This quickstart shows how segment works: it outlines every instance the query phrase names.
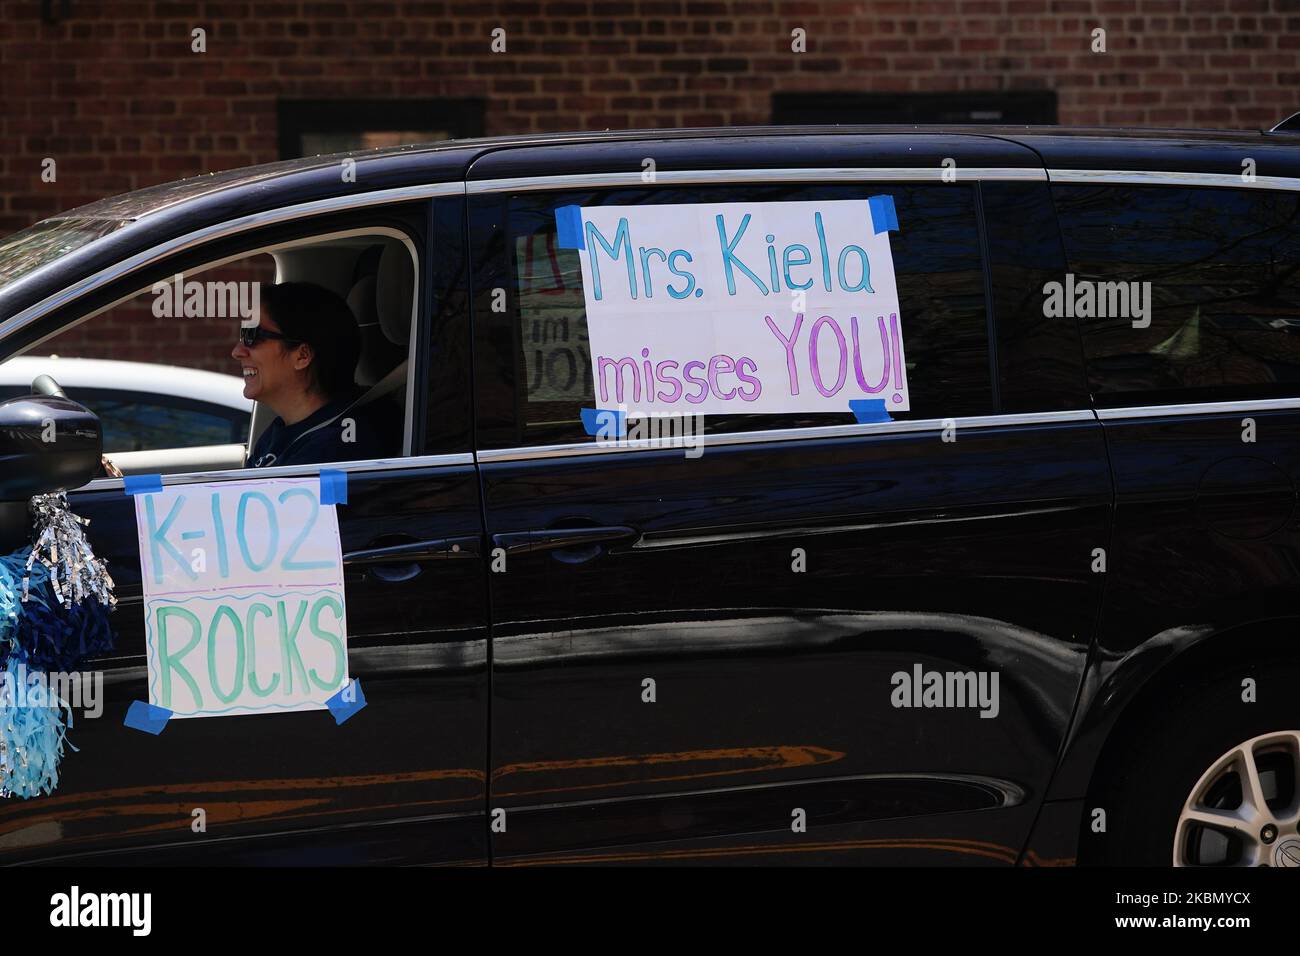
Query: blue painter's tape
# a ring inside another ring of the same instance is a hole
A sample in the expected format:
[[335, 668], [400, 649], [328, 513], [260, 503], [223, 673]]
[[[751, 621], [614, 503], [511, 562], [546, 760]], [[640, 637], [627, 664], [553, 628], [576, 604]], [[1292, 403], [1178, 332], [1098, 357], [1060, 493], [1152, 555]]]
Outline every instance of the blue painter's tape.
[[[366, 706], [367, 702], [359, 680], [354, 679], [342, 688], [333, 696], [327, 700], [326, 704], [336, 721], [336, 725], [340, 725]], [[351, 700], [345, 700], [345, 695], [350, 696]]]
[[147, 474], [143, 475], [124, 476], [124, 494], [133, 495], [141, 493], [161, 492], [163, 487], [161, 474]]
[[581, 208], [577, 205], [568, 205], [555, 208], [555, 216], [557, 228], [557, 242], [560, 248], [577, 249], [581, 250], [585, 249], [585, 243], [581, 218]]
[[582, 408], [580, 412], [583, 425], [588, 435], [597, 436], [603, 431], [605, 436], [616, 435], [620, 437], [626, 435], [626, 415], [623, 411], [586, 408]]
[[137, 700], [131, 703], [124, 720], [124, 725], [156, 736], [162, 732], [173, 713], [169, 709]]
[[886, 409], [884, 399], [858, 399], [849, 401], [849, 406], [858, 423], [869, 423], [893, 421]]
[[869, 198], [869, 206], [875, 235], [890, 230], [898, 232], [899, 228], [894, 202], [891, 195], [878, 195]]
[[320, 501], [321, 505], [334, 504], [348, 504], [347, 485], [347, 472], [339, 470], [325, 469], [320, 471]]

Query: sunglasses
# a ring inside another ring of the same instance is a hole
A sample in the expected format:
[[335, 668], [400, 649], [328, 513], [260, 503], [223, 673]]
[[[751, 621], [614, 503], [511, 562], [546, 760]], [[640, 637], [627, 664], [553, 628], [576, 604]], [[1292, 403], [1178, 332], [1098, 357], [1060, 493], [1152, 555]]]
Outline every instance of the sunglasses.
[[301, 340], [294, 339], [283, 334], [266, 330], [258, 326], [249, 327], [241, 326], [238, 332], [238, 340], [245, 348], [252, 348], [262, 340], [280, 340], [292, 345], [300, 344]]

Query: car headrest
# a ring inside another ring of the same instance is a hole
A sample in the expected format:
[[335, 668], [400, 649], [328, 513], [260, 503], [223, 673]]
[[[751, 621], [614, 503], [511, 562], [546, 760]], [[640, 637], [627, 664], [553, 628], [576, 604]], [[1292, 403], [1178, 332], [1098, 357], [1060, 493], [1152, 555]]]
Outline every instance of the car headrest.
[[376, 278], [374, 274], [363, 276], [355, 282], [347, 296], [346, 300], [357, 321], [358, 326], [363, 328], [378, 323], [375, 294]]
[[379, 381], [399, 362], [405, 357], [405, 349], [393, 344], [383, 331], [378, 318], [376, 303], [377, 276], [372, 272], [359, 277], [347, 297], [347, 302], [358, 322], [360, 353], [354, 379], [358, 384], [368, 387]]
[[414, 282], [413, 267], [408, 249], [404, 244], [395, 242], [384, 246], [379, 263], [375, 293], [375, 301], [379, 322], [386, 338], [395, 345], [401, 346], [404, 352], [408, 342], [411, 328]]

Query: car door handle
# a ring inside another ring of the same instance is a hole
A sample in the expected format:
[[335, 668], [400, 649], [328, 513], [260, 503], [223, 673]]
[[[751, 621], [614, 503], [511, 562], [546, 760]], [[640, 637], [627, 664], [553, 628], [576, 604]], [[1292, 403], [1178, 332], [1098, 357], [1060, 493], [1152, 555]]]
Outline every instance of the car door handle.
[[346, 553], [343, 557], [344, 565], [365, 565], [395, 562], [456, 559], [477, 556], [479, 551], [479, 539], [476, 535], [412, 541], [358, 550]]
[[492, 540], [494, 547], [503, 549], [507, 554], [551, 552], [560, 560], [586, 560], [613, 545], [626, 542], [634, 542], [640, 539], [641, 533], [636, 529], [625, 526], [576, 526], [533, 531], [512, 532], [493, 535]]
[[[438, 560], [450, 560], [479, 557], [480, 539], [476, 536], [459, 536], [434, 539], [414, 540], [366, 548], [345, 553], [343, 559], [345, 567], [364, 570], [369, 569], [378, 579], [390, 582], [409, 580], [420, 573], [419, 562]], [[406, 565], [399, 568], [388, 567], [396, 564]]]

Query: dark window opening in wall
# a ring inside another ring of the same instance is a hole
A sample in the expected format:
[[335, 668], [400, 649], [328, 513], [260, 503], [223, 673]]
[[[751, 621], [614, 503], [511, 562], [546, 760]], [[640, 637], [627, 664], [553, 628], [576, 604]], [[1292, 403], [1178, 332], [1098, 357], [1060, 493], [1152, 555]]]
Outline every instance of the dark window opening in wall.
[[457, 100], [418, 100], [384, 101], [360, 100], [320, 101], [281, 100], [278, 105], [279, 156], [284, 159], [379, 147], [479, 136], [483, 133], [484, 102], [477, 99]]
[[772, 123], [778, 125], [881, 124], [970, 124], [1053, 125], [1057, 123], [1057, 94], [1051, 90], [1026, 90], [1022, 91], [976, 91], [921, 93], [819, 92], [774, 94], [772, 104]]

